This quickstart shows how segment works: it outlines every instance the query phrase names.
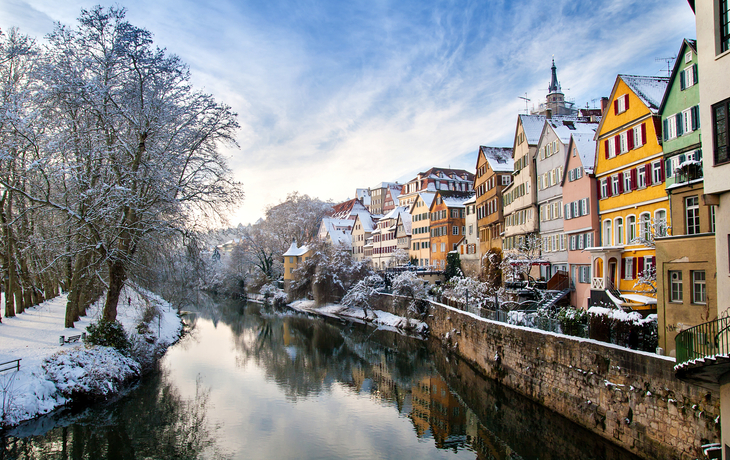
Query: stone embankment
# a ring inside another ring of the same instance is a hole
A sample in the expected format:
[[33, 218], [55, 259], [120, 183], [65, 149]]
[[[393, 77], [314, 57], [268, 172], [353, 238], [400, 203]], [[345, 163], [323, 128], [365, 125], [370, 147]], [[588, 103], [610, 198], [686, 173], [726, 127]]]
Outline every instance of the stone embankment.
[[520, 393], [643, 458], [652, 459], [676, 458], [689, 460], [702, 457], [700, 445], [719, 440], [719, 394], [678, 380], [674, 375], [674, 359], [649, 353], [635, 351], [596, 341], [550, 333], [486, 320], [442, 304], [432, 303], [427, 321], [432, 337], [469, 362], [482, 374]]

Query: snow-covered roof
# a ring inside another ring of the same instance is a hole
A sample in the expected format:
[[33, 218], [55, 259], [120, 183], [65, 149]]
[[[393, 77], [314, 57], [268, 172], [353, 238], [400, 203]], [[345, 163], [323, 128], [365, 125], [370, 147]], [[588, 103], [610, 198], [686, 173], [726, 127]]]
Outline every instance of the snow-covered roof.
[[463, 203], [466, 205], [475, 204], [476, 202], [476, 195], [474, 195]]
[[418, 194], [420, 198], [424, 203], [427, 208], [430, 209], [436, 195], [434, 192], [426, 191], [422, 192], [418, 193]]
[[518, 116], [522, 124], [528, 144], [538, 144], [546, 117], [541, 115], [530, 115], [522, 114]]
[[308, 246], [304, 245], [299, 248], [294, 240], [288, 249], [283, 255], [284, 257], [293, 256], [301, 256], [305, 254], [310, 250]]
[[624, 82], [644, 103], [653, 113], [657, 113], [660, 106], [669, 81], [669, 77], [647, 76], [623, 75], [618, 75]]
[[403, 226], [404, 231], [406, 235], [411, 235], [412, 222], [411, 215], [411, 214], [407, 212], [404, 212], [399, 215], [399, 220], [400, 222]]
[[357, 215], [356, 220], [359, 220], [361, 224], [364, 231], [367, 232], [372, 232], [375, 225], [372, 215], [368, 212], [358, 212]]
[[443, 191], [440, 195], [445, 205], [449, 208], [465, 208], [465, 202], [471, 198], [475, 194], [472, 192], [465, 192]]
[[496, 172], [512, 172], [514, 169], [513, 149], [504, 147], [496, 147], [480, 146], [480, 152], [488, 163], [491, 169]]
[[393, 219], [397, 219], [400, 214], [403, 213], [408, 213], [407, 208], [408, 207], [401, 206], [397, 206], [383, 217], [382, 220]]
[[594, 167], [596, 150], [596, 143], [593, 132], [589, 133], [581, 132], [572, 134], [573, 142], [578, 152], [583, 167], [588, 173], [588, 170], [592, 171]]
[[567, 145], [569, 143], [571, 135], [575, 133], [590, 133], [592, 139], [598, 126], [598, 123], [589, 123], [577, 121], [577, 119], [563, 118], [557, 118], [555, 119], [551, 119], [547, 121], [546, 126], [549, 125], [553, 130], [562, 143]]

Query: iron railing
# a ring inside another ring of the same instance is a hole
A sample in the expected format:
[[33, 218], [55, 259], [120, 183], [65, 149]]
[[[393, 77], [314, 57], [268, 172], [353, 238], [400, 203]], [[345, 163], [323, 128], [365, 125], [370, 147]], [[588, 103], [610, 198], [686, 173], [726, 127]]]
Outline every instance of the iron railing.
[[680, 332], [675, 338], [676, 352], [676, 364], [677, 366], [690, 361], [710, 357], [730, 355], [730, 318], [726, 317], [698, 325]]

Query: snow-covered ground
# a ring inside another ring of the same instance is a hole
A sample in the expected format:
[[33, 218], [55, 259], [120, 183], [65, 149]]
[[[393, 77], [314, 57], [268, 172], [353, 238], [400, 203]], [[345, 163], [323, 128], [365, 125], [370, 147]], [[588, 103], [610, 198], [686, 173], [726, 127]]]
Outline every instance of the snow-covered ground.
[[337, 304], [331, 304], [319, 307], [316, 306], [314, 300], [296, 300], [288, 306], [299, 311], [337, 317], [347, 317], [371, 323], [379, 327], [392, 328], [393, 330], [414, 332], [419, 334], [425, 332], [428, 328], [425, 322], [398, 316], [391, 313], [378, 310], [373, 310], [367, 312], [360, 308], [352, 308]]
[[[93, 392], [97, 394], [108, 394], [118, 391], [120, 386], [126, 379], [139, 374], [141, 364], [109, 347], [88, 347], [79, 342], [60, 345], [60, 336], [70, 337], [82, 334], [90, 323], [98, 320], [104, 304], [101, 300], [88, 309], [88, 315], [75, 323], [75, 328], [64, 328], [65, 311], [67, 296], [63, 295], [24, 311], [15, 317], [3, 318], [0, 324], [0, 363], [21, 358], [19, 371], [10, 370], [0, 373], [0, 422], [12, 425], [48, 412], [68, 402], [70, 393]], [[175, 309], [158, 296], [138, 288], [125, 287], [120, 298], [117, 319], [123, 324], [133, 343], [150, 348], [151, 353], [163, 350], [176, 341], [182, 331], [182, 323]], [[137, 326], [148, 306], [156, 306], [161, 313], [158, 318], [153, 319], [145, 336], [138, 335]]]

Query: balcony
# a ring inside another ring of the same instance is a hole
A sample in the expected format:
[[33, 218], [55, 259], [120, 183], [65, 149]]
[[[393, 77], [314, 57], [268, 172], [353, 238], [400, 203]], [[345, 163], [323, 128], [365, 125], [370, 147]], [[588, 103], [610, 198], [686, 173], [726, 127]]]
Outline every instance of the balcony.
[[720, 377], [730, 370], [730, 318], [726, 317], [698, 325], [680, 332], [675, 339], [676, 349], [676, 360], [675, 371], [677, 378], [711, 389], [719, 389]]
[[593, 277], [592, 280], [591, 289], [600, 290], [605, 290], [605, 283], [604, 278], [600, 277]]

